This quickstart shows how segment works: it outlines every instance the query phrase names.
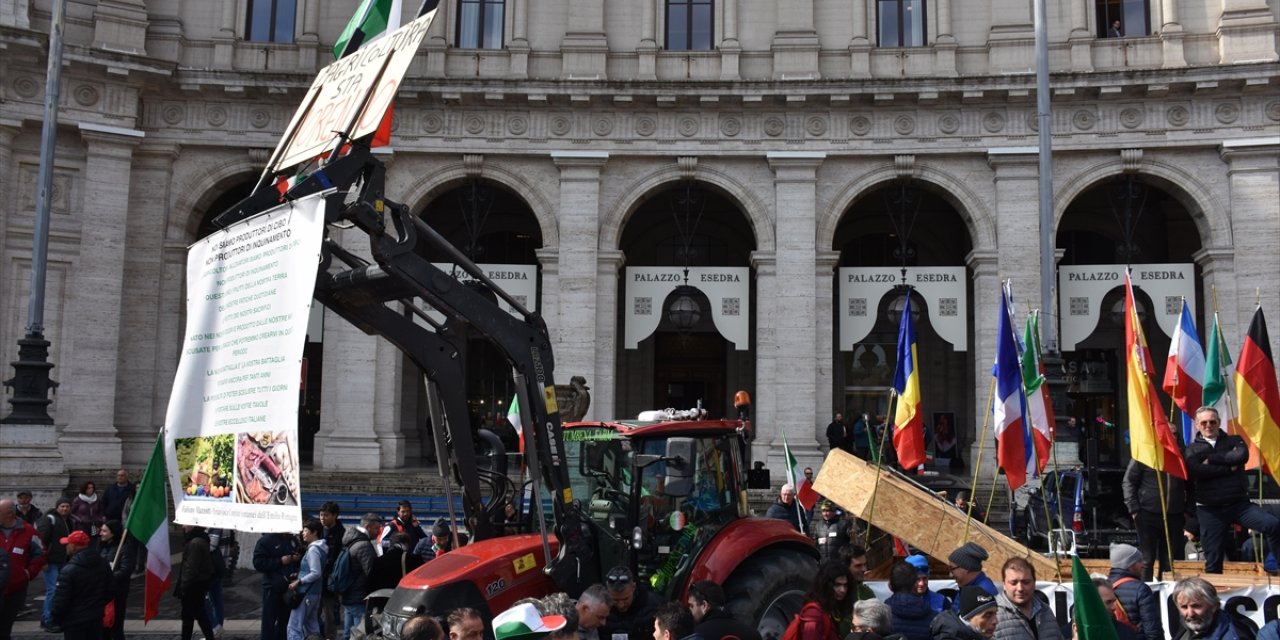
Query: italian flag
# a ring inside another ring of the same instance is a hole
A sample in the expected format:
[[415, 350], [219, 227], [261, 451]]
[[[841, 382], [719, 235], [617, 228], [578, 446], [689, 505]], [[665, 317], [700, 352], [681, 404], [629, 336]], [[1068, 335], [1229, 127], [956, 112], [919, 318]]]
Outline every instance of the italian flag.
[[[360, 6], [339, 37], [333, 50], [336, 59], [341, 59], [354, 53], [363, 46], [400, 27], [402, 9], [400, 0], [362, 0]], [[390, 145], [393, 105], [389, 105], [370, 143], [370, 149]]]
[[170, 524], [167, 512], [166, 483], [163, 431], [156, 442], [150, 461], [145, 470], [125, 526], [126, 532], [136, 539], [144, 542], [147, 549], [147, 560], [144, 596], [144, 623], [155, 617], [158, 613], [161, 597], [170, 587], [171, 564], [169, 542], [169, 532]]
[[520, 408], [518, 400], [518, 394], [514, 395], [509, 407], [507, 418], [510, 423], [517, 432], [519, 440], [519, 453], [524, 454], [524, 436], [521, 417]]
[[804, 474], [803, 469], [791, 452], [784, 432], [783, 434], [784, 453], [786, 458], [790, 483], [796, 488], [796, 500], [807, 510], [812, 510], [818, 499], [818, 495]]

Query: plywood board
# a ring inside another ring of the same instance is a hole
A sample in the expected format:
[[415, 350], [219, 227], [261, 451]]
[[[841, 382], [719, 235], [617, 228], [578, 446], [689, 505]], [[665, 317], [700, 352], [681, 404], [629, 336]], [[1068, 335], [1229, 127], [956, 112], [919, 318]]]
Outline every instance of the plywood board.
[[1001, 565], [1011, 557], [1026, 558], [1035, 568], [1040, 580], [1055, 580], [1058, 573], [1053, 562], [1028, 549], [1025, 545], [976, 520], [969, 520], [966, 533], [966, 514], [944, 500], [885, 470], [877, 471], [875, 466], [838, 449], [828, 456], [816, 477], [815, 489], [850, 513], [904, 540], [934, 558], [944, 559], [967, 540], [981, 545], [989, 554], [983, 570], [994, 580], [999, 581]]

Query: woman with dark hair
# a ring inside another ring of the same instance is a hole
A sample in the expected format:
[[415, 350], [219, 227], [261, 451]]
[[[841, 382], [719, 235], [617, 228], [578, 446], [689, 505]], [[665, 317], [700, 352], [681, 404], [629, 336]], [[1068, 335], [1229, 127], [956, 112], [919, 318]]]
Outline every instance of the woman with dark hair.
[[91, 481], [87, 481], [81, 484], [79, 495], [72, 501], [70, 517], [75, 529], [83, 531], [92, 538], [97, 534], [97, 529], [105, 520], [102, 503], [96, 491], [96, 485]]
[[323, 584], [321, 578], [328, 551], [324, 536], [324, 528], [320, 521], [315, 519], [308, 519], [303, 526], [302, 539], [306, 549], [299, 568], [298, 577], [290, 583], [289, 589], [304, 594], [303, 602], [292, 610], [289, 619], [287, 633], [288, 640], [302, 640], [309, 636], [320, 633], [319, 607]]
[[100, 555], [112, 568], [112, 579], [111, 592], [114, 604], [114, 625], [109, 629], [104, 630], [103, 637], [109, 640], [124, 640], [123, 629], [129, 593], [129, 583], [136, 564], [136, 546], [133, 540], [124, 535], [122, 522], [115, 520], [110, 520], [103, 524], [99, 531], [100, 540], [99, 551]]
[[801, 640], [839, 640], [849, 633], [851, 625], [851, 614], [853, 599], [849, 597], [851, 578], [848, 566], [837, 562], [827, 561], [820, 565], [804, 605], [799, 614], [799, 636]]

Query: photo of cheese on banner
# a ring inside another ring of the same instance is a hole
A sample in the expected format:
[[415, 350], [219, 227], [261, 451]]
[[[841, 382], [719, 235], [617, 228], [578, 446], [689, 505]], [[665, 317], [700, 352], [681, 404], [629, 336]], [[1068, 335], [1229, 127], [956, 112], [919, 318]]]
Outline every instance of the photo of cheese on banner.
[[237, 480], [237, 502], [255, 504], [298, 505], [298, 473], [294, 448], [287, 431], [262, 431], [238, 434], [236, 448]]

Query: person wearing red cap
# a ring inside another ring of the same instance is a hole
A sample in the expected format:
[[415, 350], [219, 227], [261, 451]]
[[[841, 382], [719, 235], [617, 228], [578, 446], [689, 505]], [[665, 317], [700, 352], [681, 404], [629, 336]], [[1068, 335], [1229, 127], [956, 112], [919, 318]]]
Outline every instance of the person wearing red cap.
[[58, 541], [66, 547], [69, 559], [66, 565], [58, 575], [50, 615], [52, 623], [62, 628], [65, 640], [99, 640], [102, 635], [103, 608], [111, 599], [112, 574], [109, 565], [99, 554], [85, 551], [90, 545], [90, 536], [83, 531], [76, 530]]
[[25, 602], [28, 584], [31, 578], [38, 575], [46, 560], [35, 530], [32, 526], [20, 518], [13, 501], [4, 498], [0, 503], [0, 556], [3, 556], [8, 570], [6, 580], [0, 583], [0, 589], [3, 595], [0, 599], [0, 638], [9, 638], [14, 621]]

